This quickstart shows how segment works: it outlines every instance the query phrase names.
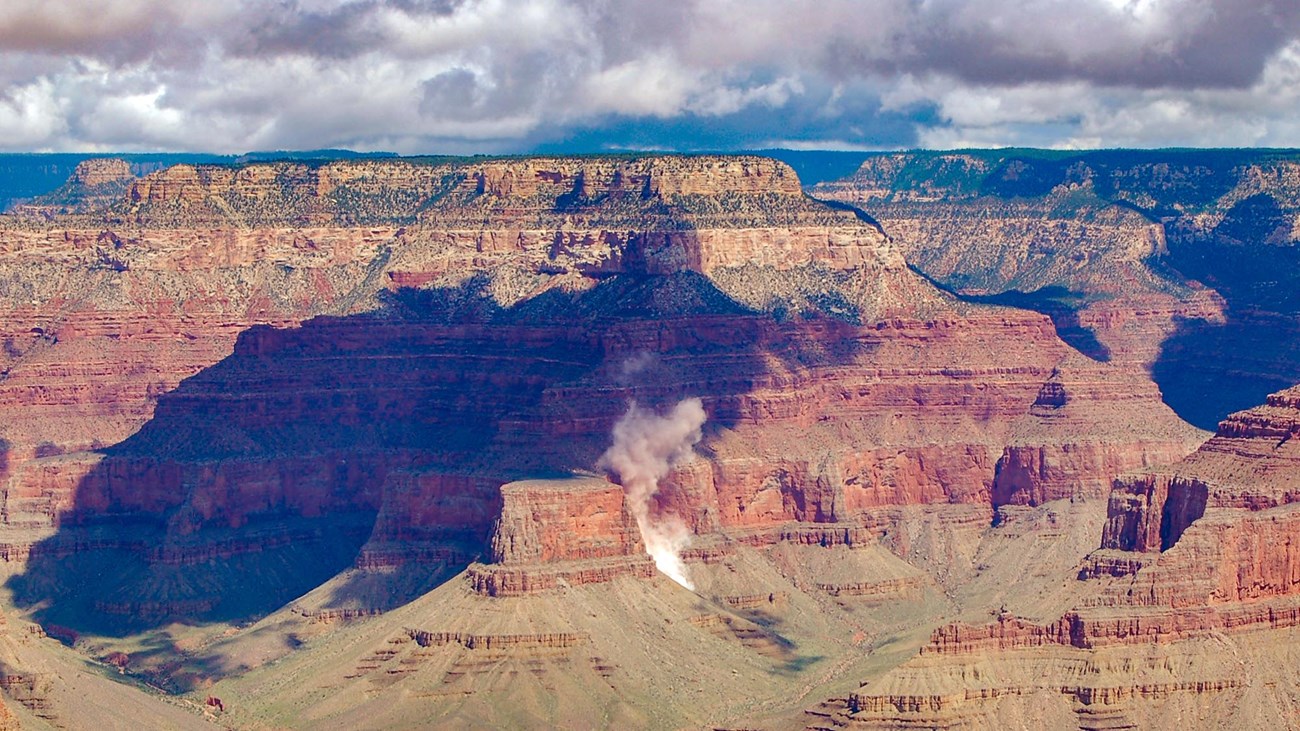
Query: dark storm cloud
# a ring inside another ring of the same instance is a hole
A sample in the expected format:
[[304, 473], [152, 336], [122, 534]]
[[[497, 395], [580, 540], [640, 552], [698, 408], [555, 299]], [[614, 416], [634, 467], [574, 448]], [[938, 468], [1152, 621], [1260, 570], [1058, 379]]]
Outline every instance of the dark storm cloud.
[[328, 12], [304, 12], [288, 5], [268, 14], [266, 22], [248, 29], [247, 33], [231, 38], [226, 47], [234, 55], [253, 57], [295, 54], [333, 58], [351, 58], [370, 50], [383, 41], [382, 33], [368, 25], [368, 20], [373, 8], [360, 5], [354, 5]]
[[686, 113], [668, 118], [627, 118], [609, 117], [592, 120], [572, 128], [540, 129], [536, 135], [536, 150], [549, 153], [572, 153], [590, 150], [667, 148], [683, 151], [706, 151], [801, 146], [801, 141], [812, 141], [815, 147], [834, 147], [856, 149], [898, 148], [916, 145], [915, 123], [926, 116], [924, 109], [906, 115], [882, 110], [878, 101], [867, 93], [842, 94], [841, 107], [834, 116], [822, 113], [834, 90], [824, 86], [807, 90], [802, 103], [771, 107], [759, 106], [720, 116]]
[[6, 0], [0, 7], [0, 51], [7, 56], [24, 53], [54, 56], [88, 57], [115, 64], [137, 62], [155, 55], [174, 60], [188, 55], [196, 48], [205, 45], [203, 37], [194, 33], [193, 18], [205, 22], [225, 14], [211, 7], [206, 8], [192, 0], [143, 0], [92, 2], [73, 0], [66, 2], [48, 2], [41, 0]]
[[943, 72], [964, 80], [987, 84], [1014, 84], [1039, 81], [1081, 80], [1111, 86], [1198, 88], [1203, 87], [1245, 87], [1257, 80], [1269, 58], [1296, 35], [1300, 24], [1300, 2], [1242, 2], [1235, 0], [1146, 4], [1130, 3], [1125, 10], [1106, 3], [1059, 1], [1026, 4], [1002, 1], [930, 6], [930, 11], [919, 13], [915, 44], [902, 48], [899, 57], [878, 66], [882, 71], [913, 72], [920, 70]]
[[1300, 2], [1259, 0], [824, 0], [815, 4], [790, 0], [235, 0], [218, 3], [202, 0], [6, 0], [0, 9], [0, 144], [14, 149], [187, 148], [239, 151], [256, 148], [340, 146], [497, 151], [549, 146], [750, 147], [771, 144], [850, 146], [926, 144], [1300, 144]]
[[237, 33], [229, 34], [225, 46], [231, 54], [252, 57], [272, 57], [282, 55], [300, 55], [342, 59], [354, 58], [384, 48], [387, 37], [381, 18], [386, 13], [399, 14], [413, 20], [446, 17], [465, 4], [463, 0], [366, 0], [365, 1], [319, 7], [305, 6], [298, 2], [266, 3], [256, 15], [258, 22], [248, 23]]

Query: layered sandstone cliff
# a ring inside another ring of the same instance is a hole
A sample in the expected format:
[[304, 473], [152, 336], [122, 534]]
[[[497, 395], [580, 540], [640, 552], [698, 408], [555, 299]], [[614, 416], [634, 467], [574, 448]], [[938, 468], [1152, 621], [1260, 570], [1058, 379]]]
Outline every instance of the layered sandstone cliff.
[[501, 487], [502, 508], [492, 533], [490, 564], [470, 566], [467, 578], [476, 592], [489, 596], [510, 596], [587, 583], [602, 583], [627, 574], [647, 579], [655, 573], [634, 520], [626, 506], [622, 487], [598, 478], [579, 478], [566, 480], [534, 480], [510, 483]]
[[1269, 151], [1104, 151], [1060, 154], [1029, 151], [975, 151], [963, 153], [905, 153], [871, 156], [854, 177], [817, 186], [816, 194], [859, 205], [880, 223], [911, 263], [944, 286], [971, 298], [1028, 307], [1050, 315], [1065, 340], [1088, 356], [1152, 373], [1167, 403], [1185, 419], [1208, 430], [1221, 419], [1300, 379], [1295, 271], [1300, 271], [1295, 224], [1300, 218], [1295, 155]]
[[[10, 585], [21, 604], [82, 650], [108, 658], [105, 643], [131, 651], [130, 672], [219, 699], [239, 723], [260, 724], [283, 697], [260, 689], [275, 667], [239, 680], [248, 657], [284, 656], [305, 637], [333, 637], [337, 620], [365, 620], [327, 703], [296, 694], [317, 719], [401, 723], [411, 697], [427, 717], [584, 725], [610, 718], [641, 726], [647, 697], [665, 724], [733, 725], [857, 676], [872, 681], [810, 717], [815, 725], [1160, 725], [1162, 714], [1210, 725], [1285, 724], [1285, 718], [1227, 712], [1252, 697], [1264, 708], [1289, 707], [1286, 645], [1296, 623], [1294, 392], [1227, 419], [1200, 452], [1169, 468], [1207, 436], [1178, 419], [1166, 370], [1204, 361], [1206, 402], [1241, 379], [1285, 379], [1294, 360], [1285, 285], [1294, 188], [1287, 165], [1231, 162], [1227, 183], [1187, 166], [1088, 164], [1036, 182], [1040, 168], [953, 154], [921, 176], [904, 155], [860, 203], [877, 221], [805, 198], [787, 167], [759, 158], [686, 157], [374, 162], [177, 168], [136, 181], [109, 163], [78, 172], [79, 203], [47, 221], [7, 218], [0, 242], [5, 344], [0, 354], [4, 503], [1, 549], [19, 575]], [[630, 401], [660, 412], [685, 397], [701, 397], [708, 419], [696, 458], [665, 477], [653, 511], [682, 517], [695, 539], [684, 555], [700, 594], [684, 594], [654, 573], [616, 483], [588, 475]], [[226, 656], [170, 649], [164, 661], [96, 636], [148, 630], [179, 620], [239, 621], [269, 613], [273, 619], [235, 637]], [[701, 647], [730, 670], [697, 714], [679, 712], [679, 691], [634, 664], [659, 662], [706, 674]], [[1271, 246], [1264, 271], [1210, 267], [1225, 251], [1257, 253]], [[1094, 554], [1081, 564], [1075, 512], [1101, 508], [1117, 475], [1108, 516], [1083, 519]], [[567, 716], [531, 703], [558, 686], [575, 703]], [[627, 626], [647, 649], [633, 661], [618, 653]], [[345, 645], [304, 652], [300, 673]], [[754, 708], [741, 703], [761, 683], [773, 691]], [[83, 193], [110, 184], [124, 187], [111, 201]], [[880, 674], [916, 646], [924, 650], [895, 673]], [[293, 598], [291, 621], [273, 612]]]
[[[1054, 621], [1035, 621], [1004, 612], [992, 623], [957, 623], [937, 629], [919, 658], [847, 699], [844, 709], [829, 712], [848, 726], [891, 729], [918, 724], [962, 721], [977, 726], [997, 725], [1009, 716], [1045, 720], [1048, 706], [1077, 714], [1081, 728], [1088, 719], [1108, 718], [1159, 726], [1157, 704], [1176, 697], [1188, 716], [1210, 725], [1230, 723], [1230, 715], [1217, 715], [1209, 710], [1244, 687], [1262, 684], [1284, 663], [1271, 646], [1291, 636], [1300, 620], [1300, 515], [1295, 504], [1299, 454], [1292, 441], [1300, 423], [1300, 388], [1272, 394], [1265, 405], [1235, 414], [1221, 424], [1218, 435], [1180, 463], [1116, 480], [1099, 549], [1085, 560], [1079, 574], [1078, 606]], [[1216, 643], [1257, 659], [1251, 667], [1215, 667]], [[1134, 657], [1160, 658], [1159, 683]], [[984, 667], [997, 668], [977, 682], [963, 683], [956, 678], [976, 678]], [[1077, 676], [1080, 663], [1090, 668], [1084, 678]], [[1046, 708], [1029, 709], [1038, 697]], [[1036, 678], [1019, 674], [1035, 667]], [[917, 685], [902, 691], [905, 678]]]
[[[569, 599], [634, 616], [641, 638], [674, 630], [671, 657], [707, 645], [742, 669], [714, 702], [733, 715], [664, 713], [679, 724], [740, 715], [744, 684], [784, 674], [771, 707], [789, 706], [866, 657], [859, 650], [935, 621], [986, 559], [973, 547], [989, 529], [1055, 536], [1056, 500], [1098, 508], [1114, 475], [1175, 461], [1204, 437], [1163, 405], [1159, 391], [1130, 361], [1087, 358], [1068, 342], [1060, 314], [952, 296], [913, 271], [898, 245], [861, 213], [805, 198], [789, 168], [764, 158], [652, 157], [506, 160], [410, 160], [177, 167], [133, 181], [120, 198], [41, 221], [6, 218], [0, 241], [0, 395], [3, 502], [0, 552], [10, 563], [15, 601], [48, 626], [71, 628], [78, 648], [131, 654], [130, 671], [168, 688], [201, 692], [226, 669], [281, 656], [346, 619], [386, 628], [336, 681], [348, 690], [329, 712], [358, 714], [366, 699], [455, 694], [470, 718], [493, 718], [479, 698], [519, 698], [499, 685], [523, 672], [551, 684], [575, 664], [606, 706], [581, 705], [580, 726], [637, 697], [668, 704], [673, 696], [650, 672], [619, 673], [614, 632]], [[664, 477], [650, 513], [680, 517], [694, 538], [684, 556], [702, 592], [694, 596], [657, 577], [617, 484], [590, 475], [630, 402], [660, 412], [687, 397], [700, 398], [708, 419], [695, 455]], [[665, 609], [673, 624], [603, 603], [613, 588]], [[219, 628], [265, 615], [266, 623], [226, 639]], [[142, 656], [129, 646], [142, 631], [159, 651]], [[1113, 331], [1147, 334], [1115, 311]], [[197, 621], [204, 628], [174, 641], [171, 628]], [[230, 655], [202, 653], [228, 640]]]
[[[220, 612], [216, 586], [193, 586], [179, 578], [182, 566], [217, 560], [230, 581], [255, 570], [256, 554], [240, 543], [286, 546], [300, 589], [332, 568], [301, 547], [346, 537], [321, 557], [361, 550], [355, 565], [387, 565], [425, 555], [451, 566], [489, 545], [508, 481], [592, 466], [629, 399], [662, 406], [689, 395], [704, 398], [710, 427], [704, 459], [670, 477], [659, 500], [700, 534], [781, 527], [788, 523], [878, 525], [877, 512], [902, 505], [966, 503], [991, 513], [996, 503], [1037, 503], [1064, 496], [1097, 497], [1113, 473], [1177, 458], [1197, 440], [1156, 398], [1106, 365], [1072, 366], [1049, 318], [1028, 311], [963, 304], [918, 278], [874, 225], [804, 197], [788, 167], [760, 158], [666, 157], [431, 162], [391, 161], [172, 168], [144, 178], [107, 211], [64, 217], [51, 224], [11, 223], [2, 244], [10, 290], [0, 403], [8, 403], [4, 546], [10, 559], [122, 550], [145, 565], [175, 567], [175, 581], [105, 587], [98, 606], [120, 616]], [[1111, 429], [1113, 410], [1140, 403], [1146, 416], [1135, 428]], [[148, 527], [115, 531], [122, 520]]]

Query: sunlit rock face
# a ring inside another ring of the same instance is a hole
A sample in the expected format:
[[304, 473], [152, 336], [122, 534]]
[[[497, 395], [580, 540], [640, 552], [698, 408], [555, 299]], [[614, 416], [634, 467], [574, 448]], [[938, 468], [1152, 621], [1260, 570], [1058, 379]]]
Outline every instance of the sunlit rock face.
[[[1196, 544], [1217, 557], [1216, 504], [1166, 471], [1212, 435], [1181, 419], [1156, 373], [1188, 345], [1181, 322], [1239, 323], [1230, 294], [1153, 266], [1182, 240], [1148, 215], [1103, 201], [1088, 215], [1068, 213], [1095, 182], [1015, 200], [955, 192], [932, 170], [930, 183], [864, 182], [887, 157], [832, 191], [863, 210], [809, 198], [788, 166], [759, 157], [646, 157], [364, 161], [173, 167], [138, 179], [112, 162], [86, 164], [57, 195], [6, 216], [0, 238], [0, 487], [0, 547], [17, 607], [61, 635], [125, 641], [176, 626], [237, 626], [267, 615], [324, 633], [340, 623], [375, 621], [371, 655], [340, 672], [340, 708], [358, 697], [407, 698], [447, 684], [473, 706], [472, 681], [528, 673], [543, 686], [576, 671], [584, 692], [653, 698], [675, 725], [714, 720], [704, 705], [688, 712], [656, 678], [610, 656], [626, 639], [603, 623], [605, 614], [625, 619], [649, 656], [663, 651], [700, 670], [719, 652], [745, 668], [719, 686], [736, 699], [769, 676], [773, 708], [832, 681], [892, 635], [914, 638], [931, 662], [1028, 647], [1135, 644], [1147, 631], [1195, 637], [1185, 619], [1114, 626], [1088, 612], [1201, 606], [1209, 583], [1230, 594], [1226, 576], [1175, 580], [1156, 569]], [[648, 491], [608, 457], [629, 414], [667, 419], [686, 403], [692, 418]], [[998, 606], [997, 573], [1004, 584], [1077, 596], [1029, 618], [1007, 611], [991, 629], [969, 616]], [[188, 690], [243, 677], [152, 658], [149, 678]], [[667, 525], [686, 589], [661, 575], [645, 527]], [[845, 699], [836, 712], [899, 724], [872, 689]], [[1143, 603], [1095, 587], [1154, 576]], [[474, 664], [482, 652], [503, 653], [499, 672]], [[1249, 568], [1250, 545], [1217, 564]], [[576, 726], [604, 714], [579, 704]], [[1259, 569], [1278, 588], [1284, 567]], [[649, 641], [674, 627], [662, 651]]]
[[[1117, 368], [1078, 356], [1043, 314], [960, 302], [911, 272], [895, 244], [864, 216], [807, 199], [789, 167], [763, 158], [662, 157], [623, 159], [539, 159], [433, 163], [392, 161], [173, 167], [130, 182], [111, 205], [38, 223], [20, 216], [9, 223], [1, 265], [7, 277], [5, 409], [7, 551], [12, 558], [88, 550], [76, 533], [136, 520], [162, 536], [163, 549], [140, 554], [140, 539], [120, 530], [98, 542], [150, 562], [183, 563], [248, 553], [244, 543], [329, 540], [313, 523], [341, 519], [342, 548], [381, 563], [402, 555], [473, 556], [495, 542], [504, 482], [595, 467], [615, 421], [633, 399], [654, 408], [697, 396], [709, 416], [700, 457], [668, 474], [654, 504], [699, 535], [805, 523], [874, 524], [883, 509], [914, 504], [1035, 504], [1071, 495], [1100, 498], [1117, 472], [1175, 459], [1194, 447], [1198, 436], [1160, 405], [1156, 389]], [[61, 195], [123, 182], [120, 165], [86, 164]], [[217, 607], [205, 598], [146, 599], [151, 617]], [[1141, 415], [1114, 427], [1118, 410]], [[132, 602], [109, 603], [129, 617]]]

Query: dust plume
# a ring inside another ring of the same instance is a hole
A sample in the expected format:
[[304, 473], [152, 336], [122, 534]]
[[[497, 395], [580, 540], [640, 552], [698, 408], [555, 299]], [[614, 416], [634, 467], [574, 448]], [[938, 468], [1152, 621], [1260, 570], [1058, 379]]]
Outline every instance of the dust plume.
[[701, 439], [701, 427], [707, 418], [700, 398], [688, 398], [679, 402], [665, 416], [640, 408], [634, 401], [613, 428], [613, 443], [601, 457], [598, 466], [616, 474], [624, 487], [629, 507], [636, 521], [647, 551], [660, 571], [688, 589], [694, 589], [680, 553], [690, 542], [690, 531], [678, 516], [656, 516], [651, 514], [651, 505], [662, 478], [675, 466], [694, 458], [693, 446]]
[[633, 376], [639, 375], [657, 364], [658, 359], [655, 353], [648, 351], [641, 351], [623, 361], [621, 368], [621, 376], [625, 380]]

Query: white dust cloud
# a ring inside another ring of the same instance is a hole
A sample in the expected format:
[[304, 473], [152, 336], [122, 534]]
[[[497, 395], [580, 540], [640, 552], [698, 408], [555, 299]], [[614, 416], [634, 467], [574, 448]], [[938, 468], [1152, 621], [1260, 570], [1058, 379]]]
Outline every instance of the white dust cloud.
[[693, 458], [693, 447], [702, 438], [701, 428], [707, 418], [700, 398], [689, 398], [679, 402], [665, 416], [640, 408], [634, 401], [613, 428], [613, 443], [601, 457], [598, 466], [616, 474], [624, 487], [629, 507], [635, 518], [647, 551], [659, 570], [684, 587], [694, 589], [680, 553], [689, 545], [691, 534], [684, 522], [677, 515], [663, 516], [652, 514], [652, 502], [660, 481], [672, 468]]

